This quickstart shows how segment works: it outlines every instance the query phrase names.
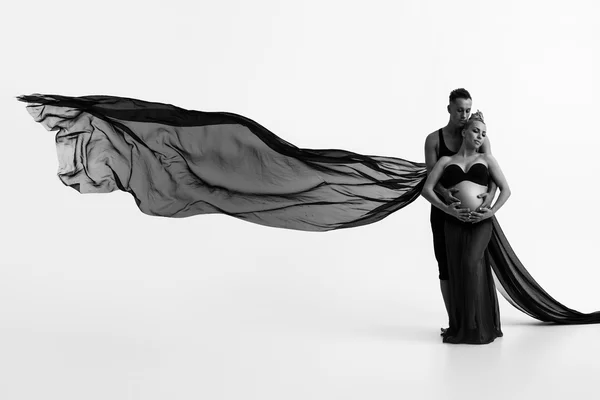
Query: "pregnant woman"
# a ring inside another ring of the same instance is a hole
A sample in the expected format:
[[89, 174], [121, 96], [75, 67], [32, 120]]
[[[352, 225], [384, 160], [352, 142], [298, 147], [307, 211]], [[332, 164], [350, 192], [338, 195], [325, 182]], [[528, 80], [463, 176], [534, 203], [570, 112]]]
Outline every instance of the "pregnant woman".
[[[444, 342], [451, 343], [485, 344], [502, 335], [500, 323], [498, 303], [490, 265], [486, 258], [486, 249], [491, 238], [493, 227], [491, 218], [510, 196], [510, 190], [503, 174], [495, 158], [490, 154], [476, 152], [486, 139], [486, 126], [480, 111], [472, 115], [462, 131], [463, 141], [457, 154], [440, 158], [426, 180], [422, 195], [435, 206], [448, 214], [445, 224], [446, 250], [448, 262], [449, 278], [449, 305], [450, 327], [442, 334]], [[486, 191], [491, 178], [496, 183], [501, 192], [498, 198], [491, 208], [480, 208], [483, 201], [478, 195]], [[446, 189], [457, 189], [455, 196], [460, 199], [460, 203], [446, 204], [435, 195], [434, 188], [439, 181]], [[473, 211], [467, 214], [460, 213], [458, 205]]]

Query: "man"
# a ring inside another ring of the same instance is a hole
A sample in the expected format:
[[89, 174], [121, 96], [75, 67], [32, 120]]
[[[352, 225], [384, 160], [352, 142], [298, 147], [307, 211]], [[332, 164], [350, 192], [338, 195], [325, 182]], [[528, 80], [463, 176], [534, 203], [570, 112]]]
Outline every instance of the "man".
[[[448, 124], [444, 127], [429, 134], [425, 142], [425, 160], [428, 174], [437, 162], [441, 157], [455, 155], [462, 143], [462, 128], [468, 120], [471, 112], [472, 100], [471, 96], [467, 90], [461, 88], [453, 90], [450, 94], [447, 109], [450, 115]], [[439, 270], [440, 288], [447, 312], [449, 313], [449, 296], [448, 271], [446, 255], [446, 245], [444, 233], [445, 213], [432, 205], [430, 219], [433, 235], [434, 251]], [[453, 196], [458, 190], [445, 188], [438, 183], [434, 189], [442, 201], [453, 206], [459, 210], [461, 221], [478, 222], [480, 217], [476, 211], [460, 207], [460, 200]], [[483, 193], [478, 196], [484, 200], [480, 208], [485, 208], [489, 207], [494, 198], [497, 187], [495, 183], [491, 180], [487, 193]], [[489, 137], [478, 150], [483, 153], [491, 153]]]

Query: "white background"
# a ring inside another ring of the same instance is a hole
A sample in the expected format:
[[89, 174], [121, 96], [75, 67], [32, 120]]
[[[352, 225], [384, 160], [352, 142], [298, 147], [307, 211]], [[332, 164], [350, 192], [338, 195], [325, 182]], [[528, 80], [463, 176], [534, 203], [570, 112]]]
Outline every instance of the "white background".
[[514, 194], [497, 216], [516, 253], [535, 278], [554, 298], [584, 313], [600, 309], [598, 258], [598, 154], [600, 143], [597, 114], [600, 83], [599, 7], [592, 1], [302, 1], [117, 1], [91, 2], [35, 0], [3, 6], [1, 26], [0, 116], [2, 123], [0, 281], [0, 399], [281, 399], [528, 398], [542, 394], [547, 398], [589, 397], [599, 370], [598, 326], [566, 327], [541, 326], [500, 299], [505, 336], [489, 346], [444, 346], [437, 334], [445, 319], [431, 242], [428, 204], [423, 198], [381, 222], [361, 228], [318, 234], [267, 228], [218, 215], [172, 220], [142, 215], [129, 194], [81, 195], [59, 183], [53, 134], [34, 122], [14, 96], [33, 93], [72, 95], [109, 94], [174, 104], [188, 109], [235, 112], [250, 117], [298, 147], [339, 149], [423, 161], [424, 136], [446, 124], [449, 91], [465, 86], [474, 98], [473, 108], [484, 112], [493, 149]]

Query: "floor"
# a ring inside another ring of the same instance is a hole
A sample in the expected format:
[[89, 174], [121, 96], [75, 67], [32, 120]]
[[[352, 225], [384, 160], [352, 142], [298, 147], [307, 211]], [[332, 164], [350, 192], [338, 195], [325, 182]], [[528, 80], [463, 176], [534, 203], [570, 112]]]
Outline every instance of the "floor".
[[443, 345], [438, 333], [443, 321], [442, 305], [434, 287], [414, 294], [356, 290], [348, 291], [327, 288], [327, 277], [312, 285], [285, 271], [269, 282], [260, 277], [267, 269], [240, 274], [181, 276], [182, 269], [173, 269], [174, 276], [160, 278], [152, 268], [145, 279], [132, 279], [126, 266], [115, 266], [125, 272], [121, 279], [108, 279], [113, 268], [85, 277], [69, 267], [43, 273], [43, 267], [6, 268], [2, 293], [0, 343], [0, 391], [3, 399], [206, 399], [287, 399], [472, 399], [591, 398], [600, 368], [600, 326], [548, 326], [535, 321], [515, 310], [501, 297], [501, 308], [504, 336], [488, 346]]

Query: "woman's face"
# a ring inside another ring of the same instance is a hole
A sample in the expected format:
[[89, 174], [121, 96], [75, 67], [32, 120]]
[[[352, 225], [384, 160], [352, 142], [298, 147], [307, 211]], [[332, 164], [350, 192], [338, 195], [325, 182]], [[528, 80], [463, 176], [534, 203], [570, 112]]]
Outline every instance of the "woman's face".
[[486, 137], [486, 126], [483, 122], [477, 121], [472, 122], [468, 123], [466, 128], [463, 132], [463, 139], [468, 146], [476, 149], [480, 147], [483, 143]]

